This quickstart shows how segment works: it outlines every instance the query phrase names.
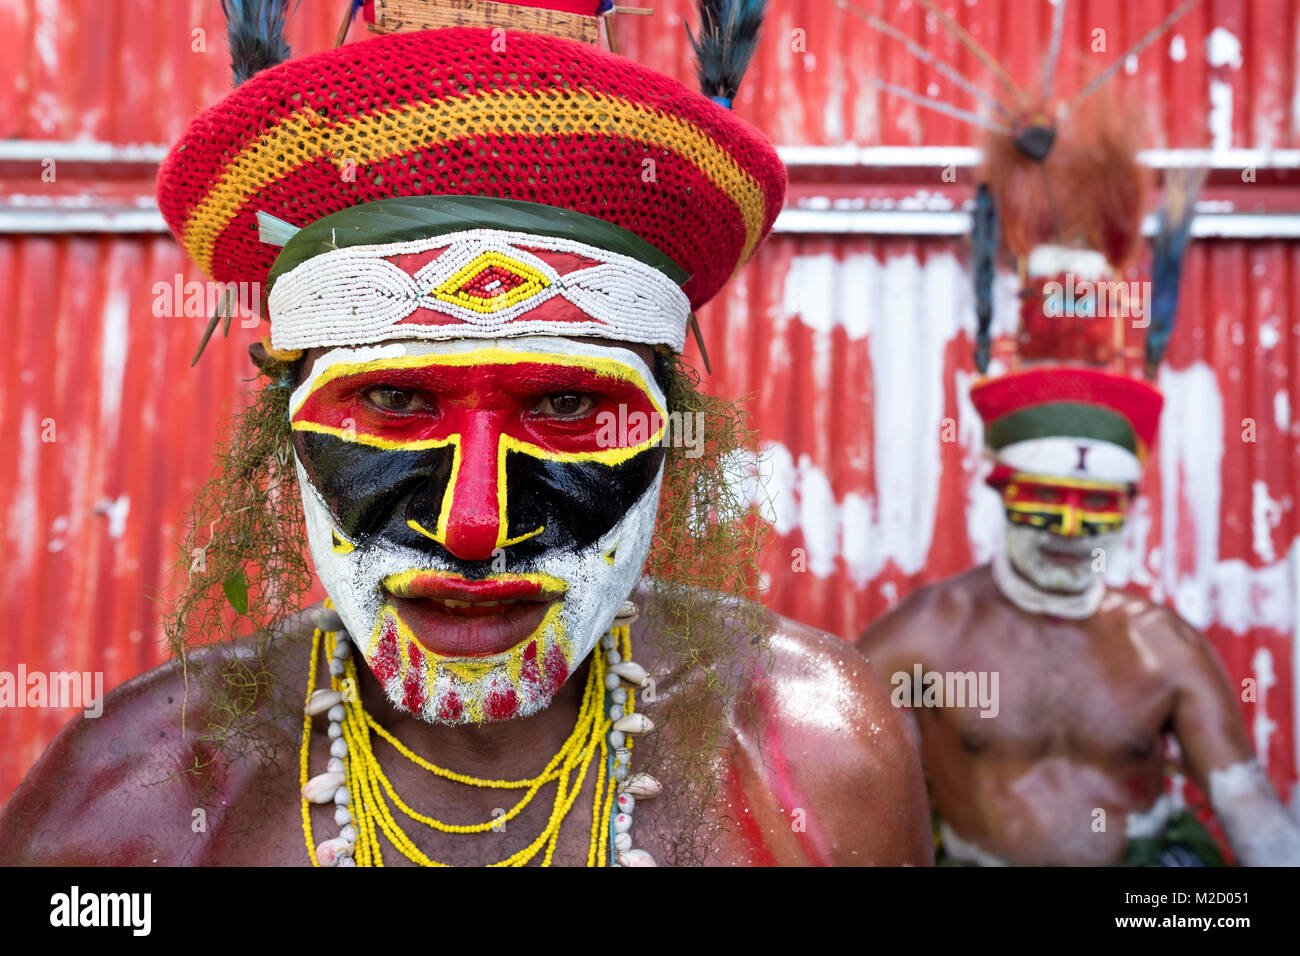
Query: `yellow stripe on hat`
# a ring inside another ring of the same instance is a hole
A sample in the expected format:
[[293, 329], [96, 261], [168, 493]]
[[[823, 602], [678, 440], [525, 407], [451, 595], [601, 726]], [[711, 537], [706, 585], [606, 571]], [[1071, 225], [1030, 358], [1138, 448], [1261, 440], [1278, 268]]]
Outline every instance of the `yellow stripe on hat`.
[[738, 206], [747, 235], [737, 267], [747, 261], [760, 237], [767, 209], [761, 185], [719, 143], [695, 125], [630, 101], [583, 91], [566, 91], [561, 99], [544, 94], [497, 91], [474, 97], [459, 97], [375, 112], [332, 123], [310, 108], [264, 130], [257, 140], [240, 152], [185, 221], [183, 243], [191, 258], [209, 274], [215, 240], [248, 200], [267, 185], [312, 161], [326, 156], [342, 169], [345, 162], [369, 163], [422, 146], [428, 147], [476, 135], [501, 134], [547, 137], [570, 134], [623, 134], [683, 155]]

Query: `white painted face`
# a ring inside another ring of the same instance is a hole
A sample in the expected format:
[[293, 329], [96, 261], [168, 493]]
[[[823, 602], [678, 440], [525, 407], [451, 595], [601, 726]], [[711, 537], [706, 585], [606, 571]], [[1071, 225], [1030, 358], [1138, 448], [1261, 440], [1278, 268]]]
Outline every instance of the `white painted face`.
[[1086, 590], [1105, 567], [1104, 555], [1119, 544], [1122, 532], [1114, 531], [1084, 536], [1063, 536], [1044, 529], [1008, 520], [1006, 526], [1007, 555], [1017, 571], [1037, 587], [1045, 591], [1080, 593]]
[[433, 722], [464, 723], [527, 716], [544, 708], [597, 644], [641, 575], [654, 527], [662, 477], [664, 396], [644, 360], [628, 349], [542, 336], [515, 339], [409, 343], [335, 348], [320, 357], [292, 397], [291, 418], [309, 542], [321, 581], [393, 705]]

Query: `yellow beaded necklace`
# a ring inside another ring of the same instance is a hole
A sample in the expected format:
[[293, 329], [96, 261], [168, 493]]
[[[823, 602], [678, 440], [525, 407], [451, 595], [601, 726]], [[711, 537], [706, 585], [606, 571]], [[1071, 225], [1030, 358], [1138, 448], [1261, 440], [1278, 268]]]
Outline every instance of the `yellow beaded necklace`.
[[[356, 665], [350, 655], [344, 660], [341, 674], [331, 674], [331, 689], [342, 697], [341, 739], [346, 743], [345, 778], [353, 839], [346, 857], [359, 866], [384, 866], [378, 835], [381, 831], [406, 858], [422, 866], [447, 866], [421, 852], [394, 817], [388, 801], [413, 821], [444, 833], [473, 834], [497, 829], [518, 815], [547, 783], [558, 781], [554, 803], [545, 828], [527, 847], [490, 866], [525, 866], [544, 850], [541, 866], [551, 865], [561, 826], [581, 791], [591, 759], [599, 751], [587, 866], [608, 866], [614, 834], [613, 812], [619, 785], [608, 740], [614, 722], [606, 690], [607, 662], [599, 647], [593, 653], [577, 721], [565, 744], [536, 778], [512, 781], [480, 779], [441, 768], [411, 752], [366, 712], [354, 688], [358, 687]], [[527, 791], [505, 814], [483, 823], [463, 825], [448, 824], [412, 810], [397, 794], [372, 750], [371, 731], [389, 743], [398, 753], [428, 772], [470, 787]], [[312, 803], [307, 797], [313, 689], [322, 646], [328, 659], [335, 659], [336, 633], [317, 630], [313, 639], [300, 761], [303, 830], [311, 865], [320, 867], [322, 848], [331, 840], [318, 846], [313, 836], [310, 810]], [[608, 639], [623, 660], [630, 660], [630, 628], [625, 625], [613, 628]], [[633, 714], [633, 692], [629, 687], [626, 702], [613, 713]], [[629, 750], [633, 743], [629, 736], [624, 744]]]

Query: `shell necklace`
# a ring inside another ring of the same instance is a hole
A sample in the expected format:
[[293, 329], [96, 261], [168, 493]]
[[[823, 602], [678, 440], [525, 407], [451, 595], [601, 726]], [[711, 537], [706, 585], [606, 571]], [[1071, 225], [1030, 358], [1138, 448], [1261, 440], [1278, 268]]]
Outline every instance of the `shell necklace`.
[[[476, 778], [441, 768], [411, 752], [366, 712], [355, 689], [358, 685], [351, 640], [345, 631], [314, 631], [300, 758], [303, 833], [312, 866], [384, 866], [379, 832], [410, 861], [425, 866], [448, 866], [423, 854], [399, 823], [392, 807], [414, 822], [441, 832], [467, 835], [502, 830], [549, 782], [558, 784], [545, 828], [528, 846], [490, 866], [526, 866], [541, 853], [541, 866], [551, 866], [561, 827], [581, 791], [588, 768], [599, 751], [587, 866], [656, 866], [649, 852], [632, 847], [631, 826], [636, 800], [654, 797], [662, 788], [650, 774], [628, 774], [634, 736], [654, 730], [653, 721], [634, 710], [634, 691], [648, 682], [646, 670], [631, 660], [630, 627], [639, 611], [629, 600], [622, 607], [592, 660], [574, 730], [538, 777], [513, 781]], [[493, 820], [473, 824], [448, 824], [413, 810], [399, 797], [372, 750], [371, 733], [379, 735], [403, 757], [430, 773], [475, 789], [524, 790], [522, 798], [509, 810], [495, 811]], [[309, 751], [313, 717], [326, 714], [331, 755], [325, 771], [309, 779]], [[338, 836], [315, 842], [310, 811], [314, 804], [333, 804]], [[322, 648], [329, 661], [330, 688], [313, 689]]]

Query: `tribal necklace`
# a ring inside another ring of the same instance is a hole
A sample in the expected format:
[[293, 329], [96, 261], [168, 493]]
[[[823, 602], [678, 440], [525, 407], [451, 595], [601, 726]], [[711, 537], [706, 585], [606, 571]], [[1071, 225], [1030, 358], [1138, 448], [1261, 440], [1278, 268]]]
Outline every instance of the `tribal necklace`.
[[[360, 701], [352, 644], [346, 632], [314, 632], [300, 761], [303, 831], [312, 866], [384, 866], [379, 832], [410, 861], [423, 866], [448, 866], [424, 855], [398, 822], [389, 803], [417, 823], [441, 832], [467, 835], [503, 830], [506, 823], [521, 813], [546, 783], [558, 783], [546, 827], [528, 846], [490, 866], [525, 866], [541, 854], [541, 866], [551, 866], [561, 827], [578, 797], [593, 757], [599, 752], [587, 866], [655, 866], [648, 852], [633, 848], [630, 830], [636, 800], [654, 797], [662, 788], [650, 774], [628, 774], [634, 735], [647, 733], [655, 727], [647, 716], [634, 712], [634, 688], [644, 686], [648, 679], [645, 669], [631, 661], [630, 625], [637, 615], [635, 604], [625, 602], [591, 662], [575, 729], [538, 777], [513, 781], [476, 778], [441, 768], [413, 753], [366, 712]], [[510, 810], [494, 811], [492, 820], [474, 824], [448, 824], [413, 810], [398, 796], [372, 749], [371, 733], [377, 734], [402, 756], [428, 772], [472, 788], [526, 791]], [[331, 756], [325, 772], [309, 779], [308, 770], [312, 718], [327, 714]], [[339, 836], [316, 843], [312, 830], [311, 805], [332, 803]], [[330, 689], [313, 689], [322, 647], [329, 661]]]

